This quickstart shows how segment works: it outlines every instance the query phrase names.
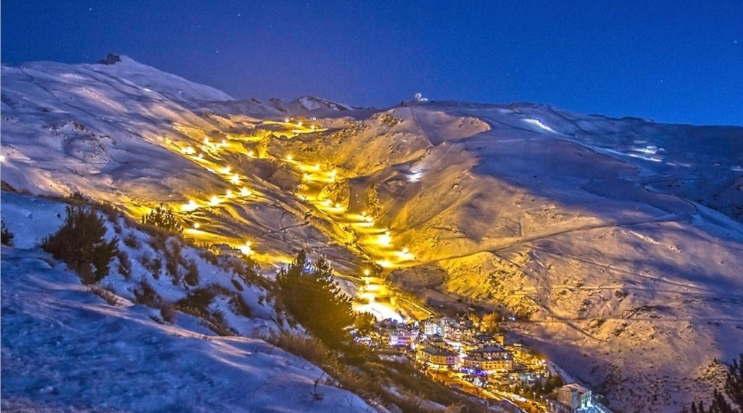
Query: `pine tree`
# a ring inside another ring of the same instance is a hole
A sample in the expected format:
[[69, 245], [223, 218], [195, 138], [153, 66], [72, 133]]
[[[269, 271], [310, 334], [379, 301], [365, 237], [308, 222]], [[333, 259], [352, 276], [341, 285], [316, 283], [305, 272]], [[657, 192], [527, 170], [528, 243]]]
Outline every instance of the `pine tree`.
[[723, 393], [715, 388], [709, 409], [705, 409], [703, 402], [699, 400], [698, 404], [694, 402], [691, 403], [690, 413], [743, 413], [743, 354], [741, 354], [738, 360], [733, 360], [732, 365], [728, 366]]
[[743, 413], [743, 353], [739, 355], [739, 360], [733, 360], [733, 364], [728, 369], [728, 373], [724, 389], [727, 395], [733, 403], [733, 404], [737, 406], [739, 412]]
[[14, 234], [5, 226], [4, 222], [2, 222], [1, 227], [1, 233], [2, 245], [12, 246], [14, 241]]
[[730, 404], [725, 398], [722, 393], [715, 389], [713, 393], [713, 398], [709, 408], [709, 413], [736, 413]]
[[159, 206], [142, 217], [142, 224], [156, 226], [179, 234], [183, 232], [183, 227], [176, 216], [170, 208], [161, 203]]
[[54, 258], [64, 262], [79, 275], [83, 283], [88, 284], [97, 282], [108, 274], [109, 264], [118, 251], [118, 239], [114, 238], [107, 243], [105, 239], [106, 229], [103, 221], [94, 210], [83, 207], [71, 207], [66, 208], [67, 215], [64, 223], [58, 232], [43, 239], [40, 245], [44, 250], [52, 254]]
[[322, 340], [331, 347], [338, 347], [348, 340], [347, 327], [353, 324], [354, 320], [350, 299], [335, 285], [330, 264], [323, 258], [312, 264], [308, 261], [306, 252], [302, 249], [289, 267], [281, 270], [277, 277], [280, 295], [283, 304], [290, 314], [311, 333]]

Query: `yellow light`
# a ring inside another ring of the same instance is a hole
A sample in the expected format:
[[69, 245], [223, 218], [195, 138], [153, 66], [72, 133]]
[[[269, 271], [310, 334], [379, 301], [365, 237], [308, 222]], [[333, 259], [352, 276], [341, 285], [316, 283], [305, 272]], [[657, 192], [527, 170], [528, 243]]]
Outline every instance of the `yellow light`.
[[312, 179], [312, 175], [306, 173], [302, 175], [304, 180], [311, 181]]
[[248, 151], [247, 155], [250, 157], [253, 157], [254, 156], [254, 152], [251, 150], [252, 151]]
[[231, 167], [228, 166], [224, 168], [219, 171], [224, 174], [229, 174], [231, 171]]
[[409, 250], [407, 247], [404, 247], [402, 250], [403, 254], [408, 254]]
[[392, 243], [392, 239], [389, 235], [389, 232], [386, 233], [378, 237], [377, 243], [384, 246], [388, 246]]
[[368, 216], [365, 219], [366, 222], [368, 223], [372, 223], [373, 221], [372, 217]]
[[204, 157], [205, 156], [201, 153], [199, 153], [198, 156], [199, 159], [203, 159]]
[[391, 268], [393, 265], [390, 261], [386, 260], [379, 260], [381, 261], [377, 261], [377, 264], [382, 267], [385, 268]]
[[246, 188], [247, 187], [242, 187], [240, 193], [241, 195], [246, 197], [252, 195], [251, 191]]
[[200, 224], [198, 223], [194, 223], [193, 226], [194, 229], [198, 229], [200, 226]]
[[319, 170], [320, 166], [319, 164], [315, 164], [313, 168], [315, 169], [313, 170]]
[[238, 174], [235, 174], [231, 177], [230, 182], [236, 185], [240, 183], [240, 178]]
[[221, 144], [224, 146], [228, 145], [227, 144], [226, 140], [224, 139], [222, 139]]
[[369, 269], [365, 269], [364, 271], [364, 275], [367, 276], [371, 275], [370, 274], [370, 270]]
[[204, 137], [203, 142], [204, 144], [208, 144], [210, 141], [208, 137]]
[[233, 196], [233, 195], [231, 190], [227, 190], [226, 193], [226, 197], [228, 198], [232, 198]]
[[323, 203], [324, 205], [329, 206], [333, 203], [332, 202], [330, 199], [326, 199]]
[[293, 159], [292, 155], [287, 155], [286, 158], [287, 161], [292, 161]]
[[334, 168], [331, 172], [331, 175], [334, 176], [338, 173], [337, 172]]
[[183, 205], [182, 207], [183, 211], [189, 212], [194, 210], [198, 209], [199, 205], [193, 200], [190, 200], [188, 203]]
[[304, 124], [302, 123], [301, 121], [297, 123], [297, 126], [300, 127]]
[[341, 208], [341, 204], [339, 203], [335, 203], [335, 208]]
[[291, 120], [289, 118], [285, 118], [284, 121], [286, 123], [287, 123]]
[[365, 217], [367, 216], [367, 211], [362, 211], [362, 216]]
[[219, 198], [215, 195], [210, 198], [210, 205], [216, 205], [220, 203], [221, 202]]
[[248, 241], [244, 243], [246, 244], [238, 247], [238, 248], [243, 254], [247, 255], [251, 255], [253, 252], [251, 246], [252, 248], [252, 243], [249, 241]]
[[310, 127], [313, 131], [315, 129], [315, 125], [311, 125]]
[[186, 149], [184, 148], [180, 148], [180, 152], [183, 154], [187, 153], [186, 152]]
[[190, 155], [194, 154], [195, 152], [194, 148], [192, 146], [188, 146], [186, 149], [186, 153]]

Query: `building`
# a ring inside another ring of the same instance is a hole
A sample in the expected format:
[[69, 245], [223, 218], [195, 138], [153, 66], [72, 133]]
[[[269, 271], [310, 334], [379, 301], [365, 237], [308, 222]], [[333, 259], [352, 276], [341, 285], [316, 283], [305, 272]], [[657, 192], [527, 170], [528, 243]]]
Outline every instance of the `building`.
[[405, 330], [395, 330], [389, 332], [388, 341], [389, 345], [393, 347], [408, 347], [412, 344], [414, 340], [414, 336], [412, 332]]
[[467, 340], [463, 343], [462, 347], [464, 351], [471, 351], [480, 348], [490, 346], [495, 346], [499, 344], [494, 335], [481, 333], [472, 336]]
[[572, 413], [580, 412], [585, 409], [589, 409], [593, 406], [592, 395], [590, 390], [576, 383], [572, 383], [561, 387], [558, 391], [557, 400], [560, 404], [569, 409], [568, 411]]
[[473, 370], [486, 372], [487, 374], [504, 373], [511, 371], [513, 368], [513, 357], [509, 352], [498, 346], [485, 346], [467, 352], [466, 357], [463, 361], [463, 367]]
[[469, 320], [462, 320], [444, 319], [442, 324], [442, 336], [449, 341], [460, 343], [471, 338], [474, 332], [474, 329]]
[[234, 248], [227, 244], [221, 243], [223, 244], [211, 244], [210, 250], [216, 254], [222, 256], [230, 256], [238, 258], [242, 258], [244, 256], [243, 252], [238, 249]]
[[443, 332], [442, 331], [441, 323], [439, 319], [431, 318], [423, 321], [422, 326], [423, 324], [423, 333], [428, 336], [432, 336], [437, 335], [441, 336]]
[[456, 369], [459, 364], [458, 354], [456, 352], [435, 346], [425, 345], [419, 347], [416, 353], [416, 362], [433, 370], [443, 370]]

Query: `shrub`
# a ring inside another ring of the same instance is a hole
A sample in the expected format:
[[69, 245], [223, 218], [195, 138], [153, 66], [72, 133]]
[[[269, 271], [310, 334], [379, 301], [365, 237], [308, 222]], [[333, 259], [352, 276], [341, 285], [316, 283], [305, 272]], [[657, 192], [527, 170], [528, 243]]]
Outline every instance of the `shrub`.
[[230, 299], [229, 303], [231, 308], [235, 314], [238, 314], [248, 318], [252, 316], [252, 310], [250, 306], [245, 302], [241, 294], [235, 292]]
[[134, 291], [135, 298], [137, 303], [147, 306], [151, 307], [155, 307], [160, 305], [162, 300], [158, 293], [154, 289], [146, 280], [142, 280], [139, 285]]
[[181, 243], [176, 239], [165, 243], [163, 251], [166, 259], [166, 269], [173, 279], [173, 284], [176, 285], [180, 283], [181, 279], [178, 269], [180, 264], [187, 265], [181, 261], [183, 261], [183, 257], [181, 255]]
[[144, 267], [150, 271], [154, 279], [159, 279], [161, 269], [162, 265], [162, 259], [159, 257], [153, 258], [146, 252], [140, 259], [140, 261]]
[[14, 239], [15, 235], [5, 226], [4, 222], [1, 222], [1, 237], [2, 245], [12, 246], [14, 242]]
[[79, 191], [74, 191], [68, 198], [69, 202], [73, 204], [78, 205], [87, 204], [88, 200], [83, 193]]
[[141, 244], [138, 239], [135, 233], [134, 232], [130, 232], [124, 237], [123, 241], [126, 246], [132, 248], [137, 249], [141, 247]]
[[220, 336], [232, 336], [237, 334], [237, 331], [228, 324], [224, 318], [224, 313], [220, 311], [215, 311], [208, 317], [203, 320], [205, 325]]
[[209, 307], [216, 295], [229, 293], [225, 288], [217, 285], [212, 285], [208, 287], [195, 289], [186, 297], [175, 302], [175, 309], [194, 316], [201, 319], [204, 325], [219, 335], [224, 336], [235, 335], [236, 331], [231, 327], [227, 323], [224, 319], [224, 314], [219, 311], [210, 312]]
[[272, 344], [315, 364], [321, 367], [326, 367], [334, 362], [332, 354], [329, 348], [318, 339], [304, 336], [294, 335], [282, 330], [281, 332], [268, 337], [267, 341]]
[[119, 265], [118, 270], [121, 275], [128, 279], [131, 275], [132, 268], [132, 264], [126, 251], [120, 250], [117, 252], [117, 256]]
[[188, 271], [184, 279], [186, 283], [191, 286], [195, 286], [198, 285], [200, 277], [198, 267], [194, 261], [190, 261], [188, 267]]
[[234, 279], [231, 279], [231, 281], [233, 285], [237, 290], [241, 292], [244, 291], [244, 288], [240, 282]]
[[183, 230], [183, 226], [170, 208], [161, 203], [160, 205], [147, 214], [142, 217], [142, 223], [146, 225], [156, 226], [157, 227], [162, 228], [168, 231], [180, 234]]
[[165, 304], [160, 306], [160, 312], [161, 316], [165, 322], [172, 324], [175, 320], [175, 311], [172, 305], [168, 304]]
[[198, 288], [190, 292], [187, 297], [178, 300], [175, 304], [178, 310], [200, 317], [204, 317], [208, 312], [208, 308], [211, 304], [213, 300], [220, 292], [219, 287], [215, 288], [215, 286], [210, 286], [208, 287]]
[[203, 249], [200, 253], [201, 258], [213, 265], [218, 265], [218, 260], [217, 255], [207, 249]]
[[65, 221], [60, 229], [54, 234], [44, 238], [40, 245], [44, 250], [52, 254], [54, 258], [63, 261], [78, 274], [84, 284], [91, 284], [99, 281], [106, 276], [109, 270], [109, 264], [118, 251], [118, 239], [115, 238], [108, 242], [104, 238], [106, 231], [103, 221], [94, 210], [83, 207], [68, 207]]

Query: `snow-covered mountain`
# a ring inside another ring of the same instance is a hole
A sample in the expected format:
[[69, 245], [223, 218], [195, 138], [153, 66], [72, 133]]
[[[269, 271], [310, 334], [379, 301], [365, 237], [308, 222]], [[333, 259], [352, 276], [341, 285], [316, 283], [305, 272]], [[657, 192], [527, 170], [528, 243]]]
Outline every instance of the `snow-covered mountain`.
[[[572, 374], [609, 396], [612, 405], [628, 412], [676, 411], [688, 400], [709, 391], [708, 373], [719, 367], [713, 360], [728, 360], [743, 349], [743, 320], [743, 128], [666, 125], [635, 118], [618, 119], [569, 113], [532, 104], [492, 105], [451, 102], [413, 102], [384, 110], [356, 109], [315, 98], [302, 98], [290, 103], [233, 100], [222, 93], [123, 58], [113, 65], [66, 65], [42, 62], [2, 68], [2, 181], [35, 193], [67, 195], [75, 191], [119, 205], [135, 218], [162, 201], [180, 209], [187, 225], [200, 224], [186, 236], [239, 246], [250, 240], [257, 260], [268, 270], [289, 259], [294, 249], [305, 247], [329, 257], [342, 277], [354, 281], [363, 269], [375, 265], [396, 285], [436, 305], [458, 306], [457, 300], [506, 309], [523, 320], [507, 324]], [[398, 299], [396, 305], [405, 316], [417, 313]], [[372, 309], [391, 316], [389, 306], [379, 305]]]
[[269, 100], [269, 104], [278, 110], [285, 113], [302, 114], [337, 111], [342, 112], [354, 109], [350, 106], [311, 96], [304, 96], [289, 102], [282, 102], [281, 100], [274, 98]]

